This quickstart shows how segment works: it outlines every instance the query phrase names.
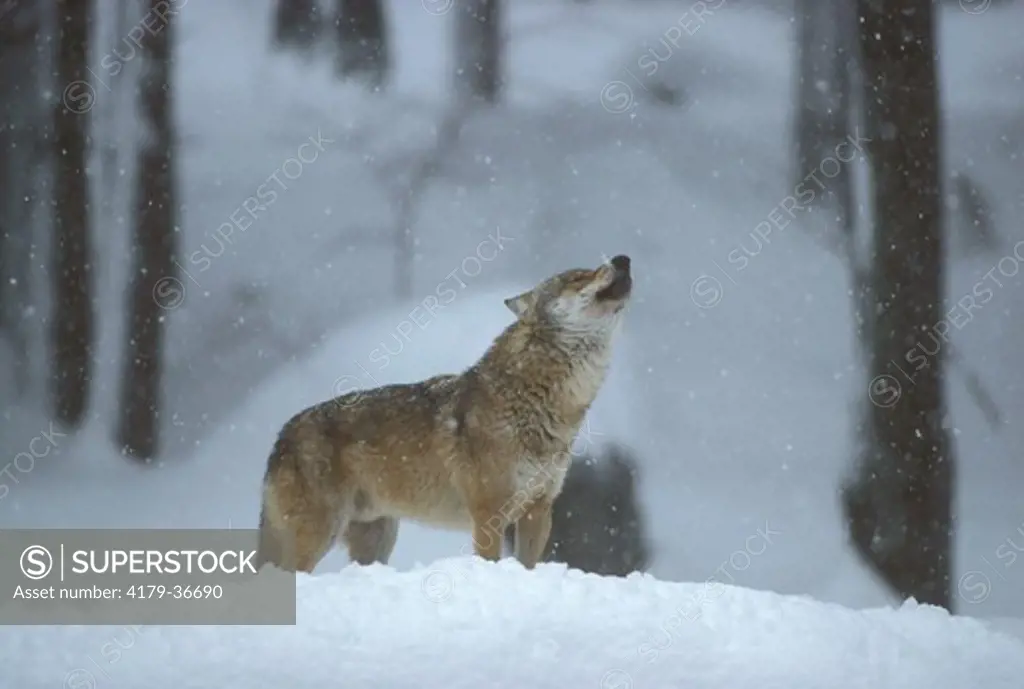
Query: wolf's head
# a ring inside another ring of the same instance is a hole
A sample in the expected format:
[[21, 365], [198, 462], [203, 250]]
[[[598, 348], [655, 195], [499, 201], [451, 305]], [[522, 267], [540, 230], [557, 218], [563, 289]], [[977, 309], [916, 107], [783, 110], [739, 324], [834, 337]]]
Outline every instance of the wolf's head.
[[553, 276], [527, 292], [505, 300], [506, 305], [520, 321], [552, 326], [560, 331], [582, 335], [609, 336], [620, 322], [622, 311], [629, 299], [632, 287], [630, 257], [618, 255], [594, 269], [571, 269]]

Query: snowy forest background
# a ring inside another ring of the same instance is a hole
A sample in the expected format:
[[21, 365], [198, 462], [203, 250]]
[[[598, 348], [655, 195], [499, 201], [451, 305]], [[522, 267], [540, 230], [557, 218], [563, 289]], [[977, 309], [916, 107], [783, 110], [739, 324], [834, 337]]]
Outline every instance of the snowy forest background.
[[[581, 455], [621, 443], [637, 463], [635, 498], [651, 548], [651, 575], [670, 581], [719, 581], [865, 608], [913, 597], [1020, 631], [1008, 618], [1024, 618], [1024, 442], [1020, 326], [1024, 297], [1024, 44], [1024, 7], [1018, 1], [666, 0], [359, 0], [317, 5], [311, 0], [5, 0], [0, 9], [0, 527], [254, 527], [265, 459], [280, 424], [303, 406], [362, 386], [415, 379], [468, 366], [509, 319], [501, 299], [555, 271], [623, 252], [632, 256], [637, 287], [614, 372], [585, 427]], [[457, 553], [468, 537], [403, 525], [393, 563], [399, 569]], [[442, 309], [425, 308], [441, 292], [456, 295]], [[346, 559], [335, 553], [320, 568], [337, 571]]]

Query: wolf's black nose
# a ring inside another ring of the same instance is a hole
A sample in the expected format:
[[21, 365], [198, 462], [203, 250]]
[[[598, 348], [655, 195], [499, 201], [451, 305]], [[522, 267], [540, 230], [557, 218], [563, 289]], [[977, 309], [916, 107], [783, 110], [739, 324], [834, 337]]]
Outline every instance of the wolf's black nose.
[[630, 270], [631, 259], [625, 255], [617, 255], [610, 260], [611, 265], [618, 271], [628, 273]]

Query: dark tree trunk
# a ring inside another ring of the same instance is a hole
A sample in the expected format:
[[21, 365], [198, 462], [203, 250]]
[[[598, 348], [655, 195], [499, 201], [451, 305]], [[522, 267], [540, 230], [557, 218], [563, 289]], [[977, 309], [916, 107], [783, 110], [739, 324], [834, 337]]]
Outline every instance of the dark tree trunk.
[[796, 13], [797, 39], [797, 67], [794, 140], [795, 144], [795, 159], [794, 186], [804, 183], [817, 191], [817, 184], [826, 184], [828, 194], [816, 194], [813, 201], [818, 204], [827, 199], [838, 213], [842, 229], [849, 232], [852, 221], [852, 169], [850, 165], [840, 165], [836, 175], [831, 177], [820, 169], [826, 158], [836, 158], [836, 150], [851, 131], [851, 83], [855, 37], [853, 0], [797, 0]]
[[867, 144], [873, 170], [875, 233], [870, 282], [879, 303], [869, 318], [871, 346], [865, 438], [855, 477], [844, 489], [844, 506], [853, 543], [863, 558], [900, 596], [952, 609], [951, 568], [954, 447], [942, 424], [946, 409], [944, 396], [945, 344], [931, 357], [916, 343], [927, 341], [929, 351], [935, 349], [928, 336], [943, 317], [943, 250], [940, 142], [941, 138], [932, 0], [908, 0], [886, 11], [877, 0], [859, 0], [860, 45], [864, 71], [864, 100], [871, 131], [880, 134]]
[[19, 392], [24, 392], [26, 383], [28, 347], [23, 318], [29, 306], [28, 296], [29, 270], [31, 265], [32, 225], [29, 211], [34, 200], [31, 177], [24, 172], [38, 163], [37, 154], [38, 135], [33, 125], [40, 117], [37, 77], [43, 61], [38, 53], [38, 42], [40, 38], [40, 17], [36, 7], [28, 4], [5, 6], [0, 3], [0, 120], [3, 124], [0, 128], [0, 330], [15, 352], [14, 370]]
[[338, 0], [335, 23], [338, 54], [337, 71], [342, 78], [364, 78], [372, 89], [384, 88], [390, 68], [390, 60], [385, 13], [381, 0]]
[[[106, 86], [94, 112], [94, 124], [92, 132], [93, 145], [99, 152], [99, 160], [97, 180], [92, 190], [93, 205], [96, 210], [94, 223], [99, 227], [123, 214], [116, 201], [121, 196], [121, 176], [119, 172], [128, 163], [122, 159], [123, 139], [134, 105], [133, 91], [135, 85], [125, 72], [119, 71], [106, 81]], [[103, 41], [102, 45], [115, 45], [130, 32], [135, 24], [129, 4], [135, 0], [107, 0], [105, 6], [107, 30], [106, 36], [98, 34], [94, 40]], [[123, 54], [126, 48], [119, 48]]]
[[[179, 306], [184, 295], [175, 265], [177, 196], [174, 156], [172, 55], [174, 19], [170, 17], [157, 32], [148, 32], [143, 40], [143, 70], [139, 87], [141, 116], [148, 136], [140, 148], [137, 178], [133, 267], [125, 357], [120, 400], [120, 421], [117, 433], [119, 443], [128, 454], [143, 460], [150, 460], [158, 454], [164, 342], [164, 323], [169, 311]], [[163, 0], [152, 0], [153, 11], [163, 4]]]
[[273, 42], [276, 47], [296, 47], [304, 49], [309, 49], [316, 43], [322, 23], [318, 0], [277, 0], [273, 22]]
[[64, 94], [55, 111], [55, 136], [56, 154], [54, 240], [54, 282], [52, 334], [53, 360], [52, 379], [56, 420], [70, 428], [78, 427], [83, 421], [87, 406], [92, 368], [92, 348], [94, 337], [94, 323], [92, 299], [92, 262], [89, 220], [88, 182], [86, 176], [86, 165], [89, 112], [94, 101], [94, 93], [89, 85], [88, 60], [93, 4], [88, 0], [59, 0], [57, 6], [59, 31], [57, 65], [58, 87]]
[[502, 63], [503, 51], [501, 5], [499, 0], [463, 0], [456, 5], [455, 58], [455, 72], [454, 76], [456, 91], [461, 100], [471, 102], [497, 103], [500, 99], [503, 84]]

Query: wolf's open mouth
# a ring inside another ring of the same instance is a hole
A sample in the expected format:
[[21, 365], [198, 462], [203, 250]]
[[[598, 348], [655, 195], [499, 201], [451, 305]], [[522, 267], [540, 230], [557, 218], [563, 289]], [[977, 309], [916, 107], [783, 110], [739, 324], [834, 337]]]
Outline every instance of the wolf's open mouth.
[[611, 284], [599, 291], [595, 295], [598, 300], [619, 300], [628, 296], [631, 292], [632, 282], [631, 276], [629, 272], [620, 270], [616, 272], [615, 277]]

